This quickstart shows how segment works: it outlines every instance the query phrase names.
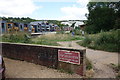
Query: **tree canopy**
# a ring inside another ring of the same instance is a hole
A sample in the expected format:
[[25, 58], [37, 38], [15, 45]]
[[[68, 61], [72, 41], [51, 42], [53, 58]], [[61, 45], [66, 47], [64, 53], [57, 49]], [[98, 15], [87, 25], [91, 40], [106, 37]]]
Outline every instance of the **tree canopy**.
[[101, 31], [101, 30], [105, 31], [109, 31], [111, 29], [120, 29], [120, 2], [89, 2], [87, 6], [89, 11], [89, 14], [87, 16], [88, 19], [86, 29], [85, 27], [86, 32], [91, 33], [97, 33]]
[[5, 17], [0, 17], [1, 19], [7, 21], [7, 22], [11, 22], [24, 23], [29, 23], [33, 21], [37, 21], [37, 20], [27, 17], [28, 18], [22, 17], [23, 18], [15, 17], [7, 17], [9, 18]]

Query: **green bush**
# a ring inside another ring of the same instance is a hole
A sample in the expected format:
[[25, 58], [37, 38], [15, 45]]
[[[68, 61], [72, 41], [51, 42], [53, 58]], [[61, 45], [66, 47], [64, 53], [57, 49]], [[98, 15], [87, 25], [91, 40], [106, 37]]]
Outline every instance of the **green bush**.
[[57, 34], [64, 34], [66, 32], [62, 30], [61, 31], [57, 31]]
[[80, 40], [84, 39], [83, 38], [82, 36], [71, 36], [71, 34], [45, 34], [47, 35], [42, 35], [38, 37], [34, 38], [32, 38], [32, 41], [36, 44], [47, 45], [51, 45], [58, 46], [57, 42], [66, 41]]
[[85, 46], [89, 45], [92, 41], [92, 39], [88, 36], [87, 35], [83, 41], [83, 44], [81, 45]]
[[86, 59], [86, 70], [89, 70], [93, 68], [92, 64], [90, 60]]
[[[46, 45], [57, 46], [59, 45], [56, 43], [56, 42], [44, 40], [40, 40], [36, 42], [34, 42], [34, 44]], [[33, 43], [32, 43], [32, 44], [33, 44]]]
[[75, 35], [82, 35], [81, 31], [79, 30], [81, 29], [75, 29], [74, 31]]
[[2, 36], [2, 40], [3, 42], [7, 42], [20, 43], [32, 43], [29, 36], [30, 36], [30, 35], [26, 33], [18, 32], [19, 33], [11, 34], [5, 34]]
[[120, 37], [117, 35], [120, 35], [120, 30], [112, 30], [108, 32], [102, 32], [98, 34], [90, 35], [85, 38], [82, 42], [79, 42], [80, 45], [89, 47], [89, 48], [102, 50], [106, 51], [115, 52], [120, 52], [119, 48], [118, 48], [120, 45]]

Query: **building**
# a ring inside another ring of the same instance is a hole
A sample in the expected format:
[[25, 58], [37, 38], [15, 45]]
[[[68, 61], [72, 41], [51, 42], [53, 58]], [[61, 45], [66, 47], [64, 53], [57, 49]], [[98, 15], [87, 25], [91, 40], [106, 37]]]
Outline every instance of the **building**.
[[13, 29], [14, 23], [12, 22], [7, 22], [6, 25], [6, 32], [8, 32], [8, 33], [12, 31]]
[[24, 28], [24, 24], [23, 23], [19, 23], [19, 31], [23, 31], [27, 29]]
[[19, 31], [19, 23], [13, 23], [13, 30], [15, 31]]
[[81, 30], [83, 30], [85, 28], [85, 24], [81, 24], [83, 25], [79, 25]]
[[4, 32], [8, 33], [12, 31], [19, 31], [30, 32], [34, 33], [41, 32], [50, 32], [55, 31], [60, 28], [58, 27], [60, 26], [50, 23], [50, 24], [46, 21], [40, 21], [30, 22], [29, 24], [25, 23], [20, 23], [12, 22], [8, 22], [1, 20], [0, 23], [1, 33], [6, 33]]
[[54, 24], [43, 21], [34, 21], [36, 22], [31, 22], [30, 25], [31, 26], [35, 28], [35, 32], [47, 32], [56, 31], [56, 27], [60, 27], [58, 25], [54, 25]]
[[5, 33], [6, 31], [6, 21], [0, 20], [0, 33]]

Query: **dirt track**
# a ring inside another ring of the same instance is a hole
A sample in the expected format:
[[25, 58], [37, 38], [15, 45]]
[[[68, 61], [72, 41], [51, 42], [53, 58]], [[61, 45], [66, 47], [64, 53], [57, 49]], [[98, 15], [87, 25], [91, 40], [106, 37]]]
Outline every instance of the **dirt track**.
[[73, 74], [71, 75], [67, 73], [62, 73], [59, 71], [54, 69], [48, 68], [44, 66], [38, 65], [24, 61], [12, 60], [13, 59], [4, 58], [5, 63], [6, 67], [6, 77], [9, 78], [80, 78], [80, 76], [76, 74]]
[[[111, 64], [109, 63], [118, 64], [118, 53], [106, 52], [104, 51], [94, 50], [86, 48], [86, 57], [90, 60], [92, 61], [94, 68], [94, 72], [95, 70], [94, 74], [95, 72], [94, 78], [115, 78], [116, 77], [115, 73], [112, 68], [108, 67], [110, 66], [107, 66]], [[78, 41], [70, 41], [66, 42], [57, 42], [62, 46], [67, 46], [65, 47], [69, 46], [77, 48], [85, 48], [81, 46], [79, 46], [76, 42]]]

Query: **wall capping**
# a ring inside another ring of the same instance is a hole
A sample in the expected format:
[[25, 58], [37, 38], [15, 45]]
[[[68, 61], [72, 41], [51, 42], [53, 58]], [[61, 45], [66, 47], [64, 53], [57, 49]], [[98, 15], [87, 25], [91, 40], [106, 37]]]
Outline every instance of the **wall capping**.
[[20, 45], [24, 45], [29, 46], [27, 45], [31, 46], [35, 46], [46, 47], [50, 48], [48, 47], [56, 48], [58, 48], [65, 49], [63, 48], [68, 49], [81, 50], [84, 51], [87, 49], [83, 48], [79, 48], [69, 47], [57, 46], [53, 46], [45, 45], [33, 44], [29, 44], [21, 43], [17, 43], [5, 42], [0, 42], [0, 45], [2, 43], [13, 44]]

